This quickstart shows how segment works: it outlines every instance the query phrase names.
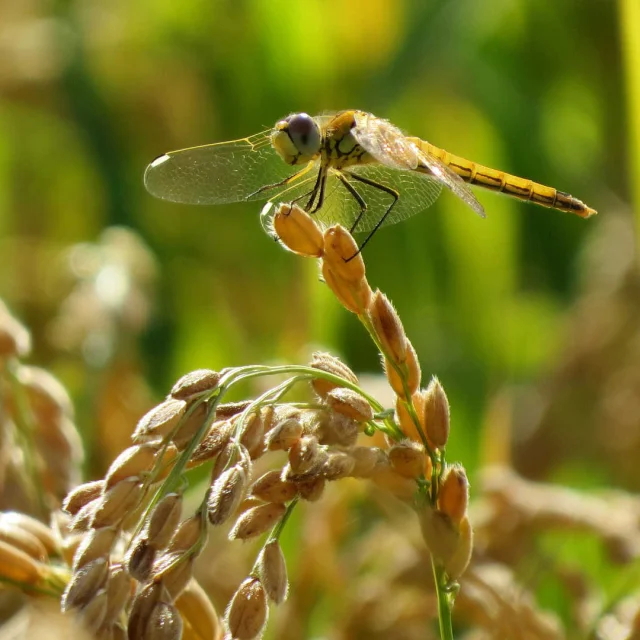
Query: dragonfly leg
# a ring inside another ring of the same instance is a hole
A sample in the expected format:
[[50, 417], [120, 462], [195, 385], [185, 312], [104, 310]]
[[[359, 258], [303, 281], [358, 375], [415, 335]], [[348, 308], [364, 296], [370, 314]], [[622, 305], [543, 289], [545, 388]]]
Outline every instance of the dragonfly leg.
[[324, 191], [326, 180], [326, 168], [321, 167], [318, 173], [315, 185], [309, 193], [310, 197], [304, 210], [311, 213], [316, 213], [322, 205], [324, 198]]
[[350, 194], [356, 201], [360, 207], [360, 211], [354, 223], [350, 229], [350, 233], [354, 233], [356, 228], [362, 217], [367, 212], [367, 205], [365, 201], [347, 179], [342, 172], [336, 172], [336, 176], [345, 187]]
[[[399, 200], [399, 193], [395, 190], [387, 186], [364, 177], [354, 173], [349, 172], [347, 175], [352, 178], [374, 188], [376, 188], [392, 196], [393, 200], [383, 215], [359, 247], [357, 252], [352, 256], [345, 261], [351, 260], [359, 254], [377, 231], [391, 212], [393, 208]], [[364, 211], [361, 212], [352, 228], [352, 232], [356, 231], [356, 228], [358, 223], [362, 217]]]
[[266, 185], [264, 185], [255, 191], [249, 194], [245, 199], [248, 200], [266, 191], [279, 187], [287, 185], [301, 177], [309, 171], [313, 165], [311, 161], [303, 168], [291, 175], [278, 182]]

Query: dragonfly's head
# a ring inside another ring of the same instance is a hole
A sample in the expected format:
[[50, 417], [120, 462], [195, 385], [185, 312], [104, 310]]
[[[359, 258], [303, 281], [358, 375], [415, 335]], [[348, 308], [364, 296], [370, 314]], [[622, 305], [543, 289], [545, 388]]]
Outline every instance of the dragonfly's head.
[[285, 162], [290, 165], [305, 164], [314, 159], [320, 152], [322, 140], [320, 129], [315, 119], [305, 113], [296, 113], [276, 123], [271, 136], [272, 145]]

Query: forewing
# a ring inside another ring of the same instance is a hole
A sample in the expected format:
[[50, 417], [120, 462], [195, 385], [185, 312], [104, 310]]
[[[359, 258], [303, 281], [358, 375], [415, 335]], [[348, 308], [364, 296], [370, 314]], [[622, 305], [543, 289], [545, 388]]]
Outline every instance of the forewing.
[[357, 112], [355, 116], [356, 126], [350, 131], [358, 143], [364, 149], [379, 162], [387, 166], [399, 169], [411, 170], [418, 166], [421, 152], [400, 130], [388, 121], [376, 117], [366, 112]]
[[454, 172], [444, 163], [437, 158], [426, 153], [421, 152], [420, 171], [424, 165], [435, 179], [452, 191], [455, 195], [461, 199], [479, 215], [484, 218], [486, 214], [482, 205], [477, 199], [467, 184], [463, 181], [461, 177]]
[[[441, 184], [429, 176], [420, 173], [373, 164], [354, 167], [342, 173], [367, 204], [367, 209], [358, 223], [355, 232], [365, 232], [373, 230], [389, 209], [394, 199], [390, 194], [376, 187], [362, 183], [351, 176], [351, 173], [364, 177], [371, 181], [396, 190], [399, 194], [399, 199], [385, 218], [381, 226], [387, 226], [404, 220], [431, 206], [441, 192]], [[355, 198], [337, 178], [335, 172], [331, 172], [327, 182], [325, 199], [322, 208], [312, 217], [325, 226], [338, 223], [351, 230], [361, 211], [360, 206]]]
[[[191, 204], [217, 204], [234, 202], [247, 199], [263, 186], [277, 183], [296, 172], [282, 160], [271, 144], [269, 130], [250, 137], [234, 141], [194, 147], [168, 153], [158, 158], [147, 167], [144, 177], [145, 188], [154, 196], [175, 202]], [[267, 190], [255, 195], [252, 199], [266, 199], [274, 194]]]

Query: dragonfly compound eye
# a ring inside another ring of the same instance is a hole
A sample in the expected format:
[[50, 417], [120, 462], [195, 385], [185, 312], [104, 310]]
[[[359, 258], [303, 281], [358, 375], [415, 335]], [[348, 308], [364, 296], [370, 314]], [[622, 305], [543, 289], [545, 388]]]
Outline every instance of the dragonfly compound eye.
[[299, 113], [291, 116], [288, 120], [288, 134], [296, 148], [303, 156], [314, 156], [320, 150], [321, 138], [319, 128], [316, 122], [312, 117], [305, 113]]

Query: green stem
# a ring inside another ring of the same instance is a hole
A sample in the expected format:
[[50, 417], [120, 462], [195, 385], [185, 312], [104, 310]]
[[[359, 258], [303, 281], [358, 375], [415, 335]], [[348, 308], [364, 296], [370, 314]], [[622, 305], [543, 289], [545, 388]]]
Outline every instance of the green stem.
[[[637, 0], [619, 0], [619, 18], [623, 67], [626, 73], [626, 89], [628, 128], [628, 143], [627, 150], [630, 169], [629, 176], [634, 178], [640, 174], [640, 43], [637, 32], [637, 25], [640, 20], [640, 5]], [[640, 183], [635, 179], [630, 179], [629, 183], [632, 191], [631, 195], [634, 206], [636, 229], [636, 238], [637, 246], [640, 246]]]
[[438, 605], [438, 614], [441, 640], [454, 640], [451, 613], [451, 599], [449, 594], [446, 589], [446, 576], [444, 570], [435, 560], [432, 555], [431, 560], [433, 573]]

